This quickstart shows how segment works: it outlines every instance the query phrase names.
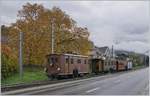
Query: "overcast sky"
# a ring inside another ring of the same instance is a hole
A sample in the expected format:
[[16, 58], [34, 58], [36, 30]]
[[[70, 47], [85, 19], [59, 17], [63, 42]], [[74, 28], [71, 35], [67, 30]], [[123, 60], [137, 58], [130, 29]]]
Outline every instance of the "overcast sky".
[[150, 2], [148, 1], [53, 1], [47, 0], [49, 1], [43, 0], [23, 0], [1, 0], [0, 3], [1, 20], [1, 24], [9, 25], [11, 23], [15, 22], [15, 21], [17, 17], [17, 11], [21, 9], [23, 5], [27, 3], [27, 2], [34, 3], [43, 4], [43, 6], [50, 9], [54, 6], [56, 6], [60, 8], [73, 18], [77, 23], [79, 26], [83, 27], [87, 27], [90, 32], [90, 40], [92, 40], [96, 46], [102, 47], [103, 46], [107, 46], [112, 47], [110, 46], [114, 45], [114, 49], [121, 49], [130, 51], [134, 51], [142, 53], [150, 49], [150, 24], [149, 26], [150, 18]]

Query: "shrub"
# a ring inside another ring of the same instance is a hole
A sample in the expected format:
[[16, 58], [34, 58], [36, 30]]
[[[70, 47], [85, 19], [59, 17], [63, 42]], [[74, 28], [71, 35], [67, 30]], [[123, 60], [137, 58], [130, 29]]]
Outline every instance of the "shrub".
[[2, 77], [1, 75], [2, 79], [4, 79], [13, 74], [16, 72], [17, 72], [18, 68], [18, 65], [16, 61], [18, 61], [16, 59], [10, 56], [5, 55], [7, 54], [2, 53], [1, 56], [1, 73]]

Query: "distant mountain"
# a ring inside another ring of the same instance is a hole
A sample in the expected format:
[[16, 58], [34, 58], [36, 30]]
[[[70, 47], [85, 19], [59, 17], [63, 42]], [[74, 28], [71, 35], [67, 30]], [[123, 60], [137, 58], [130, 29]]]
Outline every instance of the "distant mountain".
[[114, 50], [115, 54], [129, 54], [127, 55], [134, 54], [144, 56], [145, 54], [135, 52], [131, 51], [121, 50], [115, 50], [115, 52]]
[[138, 56], [138, 58], [142, 61], [144, 61], [145, 58], [148, 58], [148, 56], [144, 54], [138, 53], [132, 51], [120, 50], [115, 50], [114, 54], [115, 52], [115, 56]]

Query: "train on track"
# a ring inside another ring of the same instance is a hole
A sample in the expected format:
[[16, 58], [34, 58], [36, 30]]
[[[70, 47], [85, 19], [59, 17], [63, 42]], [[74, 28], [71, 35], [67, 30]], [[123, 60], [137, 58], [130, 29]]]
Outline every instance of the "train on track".
[[49, 78], [55, 78], [66, 77], [70, 76], [75, 77], [82, 76], [86, 74], [90, 74], [92, 73], [96, 74], [106, 72], [116, 72], [121, 71], [128, 70], [132, 69], [132, 61], [120, 58], [116, 58], [107, 60], [104, 58], [96, 58], [96, 59], [91, 57], [91, 56], [78, 55], [74, 54], [50, 54], [46, 56], [46, 73]]

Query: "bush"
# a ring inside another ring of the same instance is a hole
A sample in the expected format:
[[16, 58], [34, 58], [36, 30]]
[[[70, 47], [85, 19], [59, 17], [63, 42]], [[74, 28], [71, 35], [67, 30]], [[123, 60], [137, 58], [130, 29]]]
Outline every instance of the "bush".
[[16, 59], [9, 56], [5, 55], [7, 54], [2, 53], [1, 56], [1, 65], [2, 63], [1, 70], [1, 76], [2, 74], [1, 78], [4, 79], [13, 74], [17, 72], [18, 68], [18, 65], [16, 61], [18, 60], [14, 60]]

